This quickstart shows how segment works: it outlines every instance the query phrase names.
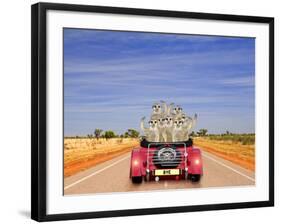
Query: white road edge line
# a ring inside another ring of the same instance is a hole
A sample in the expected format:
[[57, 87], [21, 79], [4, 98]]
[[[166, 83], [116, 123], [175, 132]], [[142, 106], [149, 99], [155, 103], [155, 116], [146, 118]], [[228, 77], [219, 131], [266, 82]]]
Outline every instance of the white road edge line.
[[70, 184], [65, 187], [64, 186], [64, 190], [66, 190], [80, 183], [93, 176], [104, 171], [105, 170], [117, 164], [130, 157], [130, 155], [129, 155], [125, 157], [105, 167], [95, 172], [91, 173], [91, 174], [80, 179]]
[[255, 182], [255, 178], [254, 180], [253, 178], [248, 176], [245, 174], [244, 174], [241, 172], [223, 163], [209, 156], [208, 156], [204, 153], [203, 152], [203, 156], [221, 165], [222, 166], [223, 166], [242, 176], [254, 182]]

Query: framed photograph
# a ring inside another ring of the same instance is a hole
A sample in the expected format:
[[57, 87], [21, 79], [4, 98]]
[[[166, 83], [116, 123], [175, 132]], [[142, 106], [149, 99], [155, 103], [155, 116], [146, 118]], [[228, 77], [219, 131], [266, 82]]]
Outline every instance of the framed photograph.
[[45, 3], [39, 3], [32, 6], [32, 213], [32, 220], [43, 221], [138, 215], [273, 206], [274, 202], [274, 18], [261, 17], [143, 9]]

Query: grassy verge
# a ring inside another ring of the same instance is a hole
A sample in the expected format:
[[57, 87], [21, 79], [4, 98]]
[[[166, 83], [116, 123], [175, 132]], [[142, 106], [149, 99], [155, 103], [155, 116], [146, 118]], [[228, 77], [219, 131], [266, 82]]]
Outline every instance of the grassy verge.
[[208, 137], [195, 137], [194, 140], [194, 145], [195, 145], [204, 150], [222, 158], [232, 162], [241, 166], [247, 169], [254, 171], [255, 169], [255, 145], [253, 144], [243, 144], [243, 142], [238, 141], [224, 140], [226, 139], [215, 140]]
[[67, 177], [106, 161], [125, 153], [131, 151], [135, 146], [139, 145], [138, 139], [132, 139], [128, 138], [124, 139], [119, 138], [109, 139], [108, 140], [104, 139], [91, 139], [87, 138], [81, 139], [72, 138], [64, 139], [64, 177]]
[[211, 140], [223, 141], [227, 141], [233, 143], [241, 143], [243, 145], [254, 145], [255, 143], [255, 134], [224, 134], [220, 135], [209, 135], [206, 137], [204, 138], [207, 138]]

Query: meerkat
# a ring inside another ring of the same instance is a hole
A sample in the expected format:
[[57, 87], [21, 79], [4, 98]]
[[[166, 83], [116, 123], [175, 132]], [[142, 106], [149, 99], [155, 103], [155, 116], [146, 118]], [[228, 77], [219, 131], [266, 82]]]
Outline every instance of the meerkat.
[[163, 109], [161, 105], [162, 104], [156, 103], [154, 103], [152, 107], [152, 111], [151, 118], [149, 119], [153, 120], [157, 120], [160, 119], [160, 118], [162, 114]]
[[170, 103], [167, 109], [166, 116], [172, 116], [172, 112], [174, 108], [174, 103]]
[[168, 106], [166, 102], [162, 100], [160, 100], [162, 111], [162, 115], [166, 114], [167, 109], [168, 111]]
[[188, 117], [183, 116], [182, 118], [183, 122], [183, 133], [184, 139], [186, 142], [189, 138], [191, 131], [195, 126], [197, 121], [197, 113], [196, 115], [195, 113], [194, 118], [193, 118], [186, 116]]
[[157, 120], [151, 120], [147, 123], [149, 123], [149, 127], [147, 129], [144, 125], [144, 122], [145, 118], [144, 116], [141, 120], [141, 125], [140, 123], [141, 128], [143, 131], [146, 137], [147, 142], [148, 141], [155, 142], [159, 142], [159, 131], [157, 126], [158, 122]]
[[170, 103], [168, 106], [166, 102], [161, 100], [160, 102], [162, 105], [161, 104], [162, 108], [162, 115], [165, 116], [171, 115], [171, 112], [174, 105], [174, 103]]
[[174, 107], [174, 103], [170, 103], [169, 107], [168, 108], [168, 115], [171, 115], [172, 111]]
[[165, 130], [166, 134], [167, 142], [171, 142], [172, 141], [173, 125], [173, 118], [172, 116], [169, 116], [165, 117]]
[[167, 111], [167, 107], [168, 107], [166, 102], [162, 100], [161, 99], [159, 103], [155, 103], [154, 106], [158, 106], [158, 109], [160, 105], [160, 110], [162, 117], [164, 116], [166, 109]]
[[167, 135], [166, 131], [165, 118], [160, 118], [159, 120], [158, 118], [158, 123], [159, 137], [159, 141], [162, 142], [167, 142]]
[[180, 118], [184, 115], [182, 107], [181, 108], [178, 104], [176, 107], [173, 107], [172, 112], [173, 115], [175, 119], [182, 119]]
[[183, 139], [183, 121], [181, 119], [177, 119], [175, 120], [174, 121], [172, 135], [172, 140], [173, 142], [182, 141]]
[[183, 113], [180, 118], [183, 122], [183, 128], [188, 128], [190, 124], [191, 122], [192, 124], [193, 119], [185, 114]]

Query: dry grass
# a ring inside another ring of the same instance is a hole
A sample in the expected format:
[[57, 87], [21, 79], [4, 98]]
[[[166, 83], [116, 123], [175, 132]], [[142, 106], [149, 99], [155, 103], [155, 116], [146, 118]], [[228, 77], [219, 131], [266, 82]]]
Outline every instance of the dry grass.
[[238, 142], [227, 141], [217, 140], [212, 140], [206, 137], [197, 137], [193, 139], [194, 141], [194, 145], [201, 147], [206, 151], [207, 151], [225, 159], [237, 164], [247, 169], [254, 171], [255, 169], [255, 146], [254, 144], [250, 145], [243, 145], [242, 143]]
[[103, 139], [98, 139], [92, 138], [94, 139], [84, 138], [64, 138], [64, 177], [67, 177], [86, 169], [113, 158], [127, 152], [131, 151], [135, 146], [139, 145], [139, 140], [137, 139], [126, 138], [124, 139], [119, 138], [107, 139], [109, 140]]

